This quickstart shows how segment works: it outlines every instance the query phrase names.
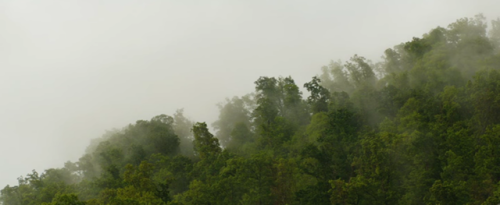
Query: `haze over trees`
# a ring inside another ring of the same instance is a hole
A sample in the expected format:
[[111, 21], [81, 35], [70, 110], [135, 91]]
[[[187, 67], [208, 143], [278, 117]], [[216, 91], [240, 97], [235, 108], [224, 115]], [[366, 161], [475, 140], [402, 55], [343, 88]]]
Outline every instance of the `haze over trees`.
[[211, 133], [206, 122], [195, 122], [186, 118], [181, 109], [172, 115], [158, 115], [149, 120], [140, 120], [121, 129], [107, 132], [100, 138], [93, 140], [82, 157], [76, 162], [67, 162], [63, 168], [48, 169], [41, 173], [34, 171], [19, 179], [19, 184], [2, 188], [0, 202], [6, 205], [59, 204], [322, 204], [500, 204], [500, 35], [500, 19], [492, 20], [490, 28], [484, 16], [478, 15], [473, 18], [460, 19], [445, 28], [438, 27], [423, 35], [385, 50], [382, 62], [374, 63], [357, 54], [345, 62], [333, 61], [321, 69], [322, 73], [303, 85], [310, 95], [304, 96], [292, 77], [261, 77], [255, 81], [255, 93], [228, 99], [219, 105], [220, 113], [218, 120], [211, 124], [216, 132]]

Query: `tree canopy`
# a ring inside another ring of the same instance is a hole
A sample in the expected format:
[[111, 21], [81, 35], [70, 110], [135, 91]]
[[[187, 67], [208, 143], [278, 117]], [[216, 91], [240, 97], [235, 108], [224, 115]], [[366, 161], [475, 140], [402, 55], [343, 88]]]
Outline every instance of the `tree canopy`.
[[226, 100], [219, 105], [220, 115], [212, 125], [215, 132], [211, 133], [205, 122], [192, 122], [179, 110], [171, 116], [162, 114], [147, 120], [140, 120], [123, 128], [107, 132], [100, 138], [93, 140], [82, 157], [77, 162], [68, 162], [61, 168], [48, 169], [41, 173], [35, 170], [23, 177], [18, 178], [18, 185], [4, 187], [1, 191], [0, 205], [30, 205], [155, 204], [356, 204], [500, 204], [500, 19], [491, 21], [491, 28], [482, 14], [471, 18], [462, 18], [445, 28], [439, 27], [386, 50], [381, 61], [376, 63], [356, 54], [346, 62], [333, 61], [321, 69], [321, 73], [302, 86], [310, 93], [305, 97], [292, 77], [260, 77], [255, 82], [255, 92]]

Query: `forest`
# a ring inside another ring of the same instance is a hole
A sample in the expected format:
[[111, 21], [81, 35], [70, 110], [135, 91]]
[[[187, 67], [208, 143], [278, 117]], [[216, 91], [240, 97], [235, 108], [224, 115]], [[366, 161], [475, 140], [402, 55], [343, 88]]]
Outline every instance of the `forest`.
[[321, 68], [320, 73], [302, 86], [308, 93], [304, 94], [291, 76], [261, 77], [255, 80], [255, 92], [229, 98], [220, 103], [218, 120], [212, 123], [196, 122], [186, 117], [181, 108], [171, 115], [160, 114], [148, 120], [139, 120], [124, 127], [106, 132], [102, 137], [92, 140], [82, 157], [77, 162], [67, 162], [60, 168], [54, 168], [39, 172], [35, 170], [19, 178], [16, 186], [8, 185], [1, 190], [0, 205], [87, 205], [108, 204], [112, 205], [249, 204], [261, 205], [326, 204], [356, 204], [360, 205], [397, 204], [500, 204], [500, 19], [488, 21], [482, 14], [474, 17], [459, 19], [445, 27], [437, 27], [424, 34], [385, 50], [380, 62], [373, 62], [356, 54], [346, 61], [333, 61]]

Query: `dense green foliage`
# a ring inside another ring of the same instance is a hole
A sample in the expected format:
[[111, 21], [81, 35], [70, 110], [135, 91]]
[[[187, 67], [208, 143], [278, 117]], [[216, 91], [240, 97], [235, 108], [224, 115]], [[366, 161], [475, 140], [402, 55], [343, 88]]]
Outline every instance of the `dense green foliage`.
[[172, 116], [160, 115], [148, 121], [139, 121], [120, 130], [112, 131], [93, 141], [79, 161], [66, 163], [64, 168], [50, 169], [40, 174], [35, 171], [25, 177], [20, 177], [18, 186], [6, 186], [1, 192], [0, 200], [4, 205], [123, 204], [367, 204], [500, 204], [500, 20], [494, 20], [488, 31], [485, 18], [479, 15], [474, 18], [460, 19], [446, 28], [439, 27], [418, 38], [386, 50], [382, 62], [374, 64], [357, 54], [345, 63], [335, 62], [322, 68], [322, 73], [303, 86], [311, 94], [305, 98], [291, 77], [261, 77], [255, 81], [255, 93], [229, 99], [219, 105], [220, 111], [219, 119], [212, 124], [215, 130], [215, 137], [209, 130], [206, 123], [194, 123], [184, 117], [181, 109]]

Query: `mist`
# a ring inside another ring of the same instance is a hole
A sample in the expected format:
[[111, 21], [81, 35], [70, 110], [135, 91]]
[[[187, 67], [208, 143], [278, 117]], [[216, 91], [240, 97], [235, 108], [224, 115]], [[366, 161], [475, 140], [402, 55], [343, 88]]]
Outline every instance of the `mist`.
[[254, 81], [261, 76], [292, 76], [297, 85], [302, 85], [320, 72], [320, 68], [331, 60], [346, 59], [356, 54], [378, 62], [385, 49], [406, 41], [412, 36], [420, 36], [436, 26], [445, 26], [457, 19], [482, 13], [489, 19], [497, 18], [500, 1], [421, 1], [403, 2], [394, 0], [346, 2], [334, 1], [251, 1], [246, 2], [220, 1], [16, 1], [0, 1], [0, 123], [0, 187], [16, 183], [16, 178], [35, 169], [40, 171], [52, 167], [61, 167], [67, 160], [76, 161], [83, 154], [91, 139], [99, 137], [107, 130], [123, 127], [140, 119], [148, 119], [161, 113], [172, 115], [179, 109], [184, 108], [184, 115], [194, 121], [212, 123], [218, 118], [217, 104], [226, 98], [254, 91]]

